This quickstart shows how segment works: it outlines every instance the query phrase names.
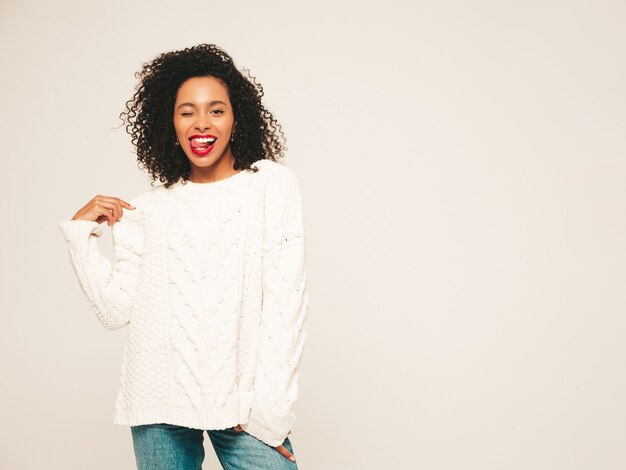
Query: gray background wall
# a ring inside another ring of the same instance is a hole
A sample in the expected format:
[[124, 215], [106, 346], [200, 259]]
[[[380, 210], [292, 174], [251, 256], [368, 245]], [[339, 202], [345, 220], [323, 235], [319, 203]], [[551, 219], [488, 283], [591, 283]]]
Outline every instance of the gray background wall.
[[[218, 43], [265, 86], [265, 103], [284, 126], [289, 149], [285, 163], [296, 171], [302, 188], [310, 258], [310, 334], [302, 366], [298, 419], [291, 437], [300, 468], [325, 470], [403, 468], [437, 470], [622, 469], [626, 467], [625, 235], [626, 117], [626, 3], [617, 1], [477, 1], [159, 2], [23, 2], [3, 0], [0, 4], [2, 186], [2, 282], [0, 467], [8, 469], [134, 469], [130, 430], [111, 423], [125, 331], [107, 332], [98, 323], [77, 284], [57, 222], [72, 215], [97, 193], [127, 198], [148, 188], [148, 179], [136, 166], [130, 142], [117, 117], [136, 85], [133, 73], [158, 53], [203, 42]], [[219, 468], [207, 438], [206, 468]], [[110, 228], [100, 242], [102, 251], [111, 256]]]

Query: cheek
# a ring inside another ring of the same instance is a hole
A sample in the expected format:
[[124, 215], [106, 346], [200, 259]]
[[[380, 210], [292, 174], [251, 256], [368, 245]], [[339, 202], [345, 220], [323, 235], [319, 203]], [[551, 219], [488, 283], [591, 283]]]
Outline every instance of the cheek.
[[174, 118], [173, 121], [174, 128], [176, 133], [180, 135], [180, 134], [185, 132], [184, 130], [184, 126], [180, 119]]

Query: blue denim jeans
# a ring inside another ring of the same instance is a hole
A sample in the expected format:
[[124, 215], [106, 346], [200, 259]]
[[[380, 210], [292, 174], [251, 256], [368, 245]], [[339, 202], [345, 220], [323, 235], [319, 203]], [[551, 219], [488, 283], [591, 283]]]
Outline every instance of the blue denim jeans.
[[[138, 470], [201, 470], [205, 454], [203, 445], [204, 431], [170, 424], [158, 423], [131, 427], [134, 451]], [[232, 428], [220, 430], [206, 430], [220, 463], [225, 470], [297, 470], [297, 464], [289, 460], [274, 448], [261, 441], [244, 431], [236, 431]], [[288, 436], [282, 444], [295, 456]]]

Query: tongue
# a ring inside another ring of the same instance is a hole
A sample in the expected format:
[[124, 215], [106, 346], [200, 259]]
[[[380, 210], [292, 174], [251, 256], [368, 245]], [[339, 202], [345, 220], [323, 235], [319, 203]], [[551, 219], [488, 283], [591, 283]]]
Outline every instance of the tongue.
[[207, 149], [210, 145], [210, 142], [199, 142], [195, 140], [193, 142], [193, 146], [197, 148]]

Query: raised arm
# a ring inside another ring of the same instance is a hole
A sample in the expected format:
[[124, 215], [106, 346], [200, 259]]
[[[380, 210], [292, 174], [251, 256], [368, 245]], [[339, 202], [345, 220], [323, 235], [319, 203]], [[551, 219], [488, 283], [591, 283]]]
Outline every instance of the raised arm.
[[282, 445], [295, 421], [294, 407], [298, 394], [298, 380], [299, 366], [306, 338], [308, 295], [306, 291], [306, 273], [305, 242], [301, 195], [296, 177], [292, 170], [285, 167], [270, 178], [266, 189], [265, 206], [265, 237], [263, 253], [263, 302], [258, 349], [258, 356], [254, 386], [254, 399], [249, 422], [241, 425], [243, 429], [265, 443], [274, 447]]
[[70, 260], [82, 289], [102, 325], [108, 330], [116, 330], [129, 323], [138, 283], [141, 257], [143, 249], [143, 231], [142, 227], [143, 213], [139, 202], [131, 201], [139, 207], [133, 210], [124, 209], [123, 217], [111, 226], [113, 243], [114, 263], [100, 253], [98, 246], [98, 239], [102, 234], [103, 227], [97, 221], [79, 220], [65, 220], [58, 223], [68, 245]]

